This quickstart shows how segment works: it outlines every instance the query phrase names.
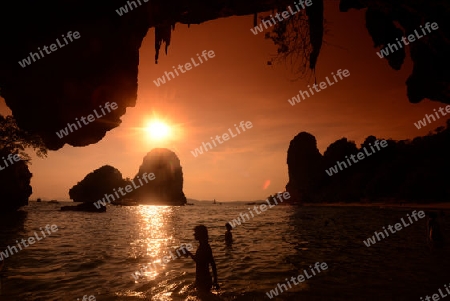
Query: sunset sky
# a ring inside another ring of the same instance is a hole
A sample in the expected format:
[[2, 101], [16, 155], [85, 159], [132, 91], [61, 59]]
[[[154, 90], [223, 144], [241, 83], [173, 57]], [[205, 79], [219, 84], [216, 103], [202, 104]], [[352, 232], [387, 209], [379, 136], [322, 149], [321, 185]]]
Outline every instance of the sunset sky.
[[[271, 41], [264, 39], [264, 34], [253, 35], [250, 30], [253, 26], [253, 16], [226, 18], [191, 26], [176, 24], [167, 56], [161, 51], [158, 66], [154, 62], [154, 29], [149, 30], [140, 50], [137, 107], [127, 109], [127, 114], [123, 116], [121, 126], [109, 132], [99, 143], [85, 147], [66, 146], [58, 151], [51, 151], [46, 159], [33, 158], [31, 167], [33, 193], [31, 198], [67, 200], [69, 189], [91, 171], [107, 164], [119, 169], [124, 177], [134, 177], [144, 157], [152, 148], [166, 147], [174, 151], [180, 158], [184, 176], [184, 191], [187, 197], [202, 200], [215, 198], [219, 201], [264, 199], [271, 193], [283, 190], [288, 180], [286, 157], [289, 143], [300, 131], [308, 131], [316, 137], [319, 149], [322, 153], [330, 143], [345, 136], [359, 145], [370, 134], [381, 138], [408, 139], [423, 135], [446, 122], [443, 118], [420, 130], [412, 124], [444, 104], [427, 101], [418, 104], [410, 104], [407, 99], [405, 82], [413, 67], [408, 57], [401, 71], [393, 71], [386, 61], [377, 56], [371, 39], [365, 28], [364, 11], [338, 12], [338, 4], [326, 2], [325, 11], [328, 32], [318, 62], [316, 75], [318, 83], [338, 69], [349, 69], [350, 76], [294, 106], [290, 105], [287, 100], [314, 83], [314, 79], [293, 81], [293, 76], [284, 65], [269, 66], [265, 64], [276, 51]], [[166, 71], [173, 71], [172, 66], [186, 63], [204, 50], [214, 50], [215, 57], [157, 88], [153, 82]], [[205, 142], [209, 142], [211, 136], [221, 135], [242, 121], [251, 121], [254, 127], [195, 158], [190, 152]], [[169, 139], [158, 142], [149, 140], [143, 126], [155, 116], [165, 120], [175, 133]], [[1, 114], [10, 113], [3, 101]]]

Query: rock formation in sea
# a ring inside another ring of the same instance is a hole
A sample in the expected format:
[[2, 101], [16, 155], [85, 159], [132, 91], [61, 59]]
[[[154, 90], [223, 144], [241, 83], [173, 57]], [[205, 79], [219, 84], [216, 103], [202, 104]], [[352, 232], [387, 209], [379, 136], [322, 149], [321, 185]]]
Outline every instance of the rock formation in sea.
[[127, 180], [123, 179], [120, 171], [112, 166], [106, 165], [95, 170], [87, 175], [69, 190], [69, 196], [74, 202], [93, 203], [103, 198], [105, 194], [111, 194], [117, 200], [123, 198], [118, 193], [119, 197], [115, 197], [114, 191], [121, 187], [131, 184]]
[[[130, 205], [138, 203], [143, 204], [166, 205], [186, 205], [186, 198], [183, 192], [183, 175], [180, 161], [175, 153], [167, 149], [162, 148], [153, 149], [145, 156], [137, 174], [132, 180], [123, 179], [120, 171], [112, 166], [106, 165], [90, 173], [82, 180], [72, 187], [69, 192], [70, 198], [76, 202], [84, 202], [78, 206], [65, 207], [61, 210], [90, 211], [94, 211], [99, 212], [94, 207], [89, 205], [100, 200], [105, 201], [107, 205], [109, 200], [112, 204], [125, 205]], [[146, 180], [142, 179], [145, 172], [147, 175]], [[106, 208], [102, 205], [100, 209], [104, 210]], [[109, 195], [109, 198], [105, 198], [105, 194]], [[153, 173], [155, 176], [148, 176]], [[128, 189], [124, 188], [129, 185]]]
[[142, 178], [143, 173], [153, 173], [155, 176], [155, 180], [149, 181], [147, 185], [143, 180], [140, 181], [144, 184], [132, 193], [132, 198], [143, 204], [185, 205], [187, 201], [183, 191], [183, 174], [179, 159], [175, 153], [165, 148], [157, 148], [151, 150], [144, 158], [142, 164], [139, 169], [138, 174], [134, 177], [133, 181], [136, 185], [140, 185], [139, 178]]
[[27, 166], [31, 161], [31, 157], [25, 150], [33, 149], [37, 157], [42, 158], [46, 157], [47, 153], [47, 149], [44, 144], [41, 138], [23, 130], [18, 127], [16, 121], [12, 115], [4, 116], [0, 115], [0, 157], [3, 159], [0, 159], [0, 213], [10, 213], [15, 211], [22, 206], [27, 205], [29, 196], [32, 194], [32, 188], [30, 185], [30, 180], [32, 176]]
[[384, 142], [385, 147], [379, 145], [384, 139], [369, 135], [359, 147], [355, 143], [344, 138], [339, 139], [329, 145], [322, 156], [317, 148], [315, 137], [310, 134], [303, 132], [299, 134], [291, 141], [288, 151], [287, 159], [289, 179], [286, 189], [291, 195], [303, 202], [410, 202], [448, 202], [450, 198], [450, 192], [447, 173], [450, 168], [450, 118], [445, 127], [439, 127], [426, 136], [397, 141], [388, 139]]
[[289, 179], [286, 189], [291, 195], [290, 202], [310, 202], [312, 198], [311, 194], [316, 191], [323, 179], [323, 171], [320, 170], [323, 168], [323, 159], [317, 147], [316, 137], [306, 132], [301, 132], [291, 140], [287, 154], [287, 159]]
[[[108, 131], [120, 125], [127, 108], [136, 105], [139, 49], [150, 28], [155, 28], [155, 62], [162, 46], [166, 52], [171, 40], [171, 33], [177, 23], [184, 26], [232, 16], [251, 15], [276, 9], [284, 10], [294, 4], [292, 0], [225, 1], [221, 0], [202, 1], [169, 0], [140, 1], [140, 6], [136, 0], [127, 1], [119, 0], [103, 1], [81, 0], [77, 1], [61, 0], [40, 1], [24, 0], [20, 1], [1, 1], [0, 10], [9, 18], [0, 18], [0, 34], [2, 41], [0, 52], [0, 92], [21, 128], [41, 135], [49, 149], [56, 150], [67, 144], [75, 146], [83, 146], [95, 143], [102, 139]], [[425, 98], [449, 103], [450, 55], [449, 5], [447, 0], [412, 1], [408, 0], [343, 0], [329, 1], [328, 5], [338, 5], [342, 13], [352, 9], [366, 9], [366, 26], [376, 47], [384, 47], [395, 37], [406, 36], [422, 26], [422, 20], [430, 20], [439, 24], [439, 29], [434, 34], [410, 44], [413, 71], [407, 82], [407, 94], [411, 102], [418, 102]], [[276, 39], [281, 54], [290, 53], [307, 53], [307, 66], [314, 69], [321, 49], [323, 34], [323, 0], [313, 0], [313, 5], [306, 10], [306, 16], [299, 13], [274, 27], [281, 38]], [[66, 127], [68, 123], [76, 123], [74, 118], [86, 117], [107, 102], [116, 102], [119, 108], [60, 139], [55, 133]], [[31, 61], [30, 65], [23, 67], [19, 64], [32, 53], [39, 55], [38, 50], [56, 43], [56, 38], [64, 46]], [[285, 34], [284, 30], [290, 22], [297, 22], [296, 33], [302, 33], [302, 41], [309, 41], [308, 45], [290, 42], [288, 37], [297, 35]], [[400, 69], [405, 56], [403, 49], [385, 58], [394, 69]], [[80, 38], [66, 44], [62, 38], [70, 32], [79, 32]], [[255, 17], [254, 22], [249, 22], [249, 29], [260, 24], [260, 19]], [[127, 12], [119, 15], [120, 7], [127, 7]], [[253, 34], [248, 30], [249, 38]]]

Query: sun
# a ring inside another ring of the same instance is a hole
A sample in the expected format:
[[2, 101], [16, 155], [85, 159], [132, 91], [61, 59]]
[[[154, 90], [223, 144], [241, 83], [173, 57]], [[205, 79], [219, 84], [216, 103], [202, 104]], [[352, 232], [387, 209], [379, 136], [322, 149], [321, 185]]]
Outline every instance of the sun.
[[165, 123], [161, 121], [157, 120], [154, 120], [149, 122], [145, 128], [145, 132], [147, 133], [147, 137], [150, 139], [155, 140], [162, 140], [166, 139], [170, 136], [171, 132], [171, 130], [169, 126]]

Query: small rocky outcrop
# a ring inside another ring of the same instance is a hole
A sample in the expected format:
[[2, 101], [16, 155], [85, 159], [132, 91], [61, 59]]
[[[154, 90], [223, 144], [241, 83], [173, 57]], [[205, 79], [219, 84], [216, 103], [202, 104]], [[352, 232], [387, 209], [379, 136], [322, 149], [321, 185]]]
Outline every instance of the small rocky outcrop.
[[113, 194], [115, 189], [120, 187], [124, 187], [130, 183], [123, 179], [120, 171], [112, 166], [105, 165], [88, 174], [84, 179], [72, 187], [69, 191], [69, 196], [74, 202], [93, 203], [103, 198], [105, 193], [109, 194]]

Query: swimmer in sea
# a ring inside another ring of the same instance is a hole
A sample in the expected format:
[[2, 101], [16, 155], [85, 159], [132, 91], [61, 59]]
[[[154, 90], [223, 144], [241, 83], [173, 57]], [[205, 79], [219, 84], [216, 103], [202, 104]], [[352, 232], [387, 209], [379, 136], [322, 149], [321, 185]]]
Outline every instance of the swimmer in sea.
[[440, 227], [440, 225], [437, 219], [437, 214], [434, 212], [429, 212], [428, 214], [427, 227], [427, 240], [430, 245], [440, 247], [438, 246], [442, 246], [444, 241], [442, 233]]
[[[212, 252], [211, 248], [208, 241], [209, 237], [207, 228], [203, 225], [199, 225], [194, 228], [194, 235], [195, 239], [199, 241], [199, 246], [194, 256], [191, 252], [187, 251], [186, 256], [190, 256], [194, 260], [196, 264], [196, 275], [195, 286], [199, 291], [208, 292], [213, 286], [218, 289], [219, 287], [217, 280], [217, 273], [216, 266]], [[211, 275], [210, 273], [209, 266], [210, 264], [212, 269], [213, 275], [213, 279], [211, 279]]]
[[226, 223], [225, 226], [227, 230], [225, 233], [225, 242], [227, 246], [231, 246], [233, 242], [233, 239], [231, 231], [232, 230], [232, 226], [228, 223]]

